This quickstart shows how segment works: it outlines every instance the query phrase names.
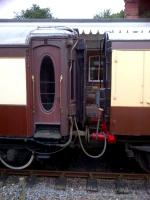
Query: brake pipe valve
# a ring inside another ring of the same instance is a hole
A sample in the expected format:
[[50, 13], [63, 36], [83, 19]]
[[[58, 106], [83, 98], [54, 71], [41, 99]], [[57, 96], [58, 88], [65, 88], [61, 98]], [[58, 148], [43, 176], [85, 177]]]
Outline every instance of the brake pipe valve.
[[109, 133], [105, 122], [102, 122], [101, 128], [101, 132], [93, 132], [90, 136], [91, 139], [96, 141], [96, 140], [101, 142], [105, 141], [104, 140], [106, 136], [106, 139], [109, 145], [110, 144], [115, 144], [116, 142], [116, 138], [113, 134]]
[[[104, 141], [104, 136], [105, 138], [104, 134], [106, 133], [102, 132], [98, 132], [98, 133], [93, 132], [90, 137], [92, 140], [96, 140], [101, 142]], [[115, 144], [116, 142], [116, 138], [113, 134], [109, 133], [108, 134], [107, 132], [106, 137], [108, 144]]]

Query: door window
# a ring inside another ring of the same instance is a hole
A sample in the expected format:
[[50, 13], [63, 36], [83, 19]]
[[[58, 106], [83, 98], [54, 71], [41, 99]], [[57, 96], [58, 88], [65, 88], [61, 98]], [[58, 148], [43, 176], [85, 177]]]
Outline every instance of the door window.
[[47, 55], [45, 55], [41, 63], [40, 76], [40, 93], [41, 101], [43, 108], [47, 111], [51, 111], [49, 110], [53, 107], [55, 94], [55, 81], [54, 66], [51, 58]]

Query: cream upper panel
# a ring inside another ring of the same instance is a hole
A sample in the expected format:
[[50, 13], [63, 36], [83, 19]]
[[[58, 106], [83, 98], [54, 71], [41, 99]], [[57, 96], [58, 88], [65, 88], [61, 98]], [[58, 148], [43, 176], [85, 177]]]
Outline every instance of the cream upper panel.
[[143, 91], [144, 95], [144, 100], [145, 106], [150, 106], [150, 51], [146, 51], [144, 55], [144, 70], [143, 68], [144, 72], [144, 78], [143, 76], [144, 80], [144, 93]]
[[27, 96], [26, 91], [26, 75], [25, 62], [25, 58], [0, 58], [0, 104], [9, 105], [25, 105], [27, 104], [26, 100]]
[[121, 50], [113, 50], [112, 55], [112, 75], [111, 96], [111, 106], [118, 106], [137, 107], [141, 107], [148, 106], [150, 105], [146, 104], [146, 99], [147, 97], [147, 104], [150, 98], [150, 92], [148, 88], [150, 88], [150, 82], [148, 77], [147, 77], [150, 72], [150, 68], [148, 63], [150, 63], [150, 51], [145, 51]]

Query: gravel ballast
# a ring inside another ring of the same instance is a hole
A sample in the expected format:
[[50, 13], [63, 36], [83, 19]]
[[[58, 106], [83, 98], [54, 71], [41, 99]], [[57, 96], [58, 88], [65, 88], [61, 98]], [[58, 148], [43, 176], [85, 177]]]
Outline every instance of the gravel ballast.
[[86, 185], [87, 183], [87, 179], [75, 178], [66, 178], [66, 185], [62, 188], [56, 187], [56, 178], [36, 177], [26, 177], [10, 176], [8, 177], [0, 177], [0, 200], [131, 200], [129, 199], [136, 200], [150, 200], [150, 187], [149, 183], [145, 182], [144, 180], [138, 181], [128, 181], [130, 180], [123, 181], [119, 187], [118, 183], [117, 185], [115, 180], [110, 180], [98, 179], [97, 181], [98, 191], [87, 191]]

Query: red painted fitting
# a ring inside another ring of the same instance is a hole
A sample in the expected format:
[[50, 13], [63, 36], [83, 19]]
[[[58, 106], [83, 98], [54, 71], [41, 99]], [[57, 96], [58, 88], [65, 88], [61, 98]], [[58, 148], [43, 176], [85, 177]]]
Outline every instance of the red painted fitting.
[[92, 133], [90, 137], [91, 137], [91, 139], [100, 141], [104, 141], [104, 136], [100, 131], [97, 135], [97, 133]]
[[113, 135], [109, 133], [107, 136], [108, 143], [111, 144], [115, 144], [116, 142], [116, 137]]
[[90, 117], [90, 123], [95, 124], [96, 124], [98, 120], [97, 117]]
[[[104, 134], [101, 132], [97, 133], [93, 132], [95, 133], [92, 133], [90, 137], [91, 137], [92, 140], [103, 141], [104, 141], [104, 136], [105, 132]], [[110, 133], [107, 133], [106, 135], [107, 141], [109, 144], [113, 144], [116, 143], [116, 137]]]
[[103, 121], [101, 125], [101, 128], [104, 133], [107, 133], [108, 131], [107, 127], [105, 122]]

